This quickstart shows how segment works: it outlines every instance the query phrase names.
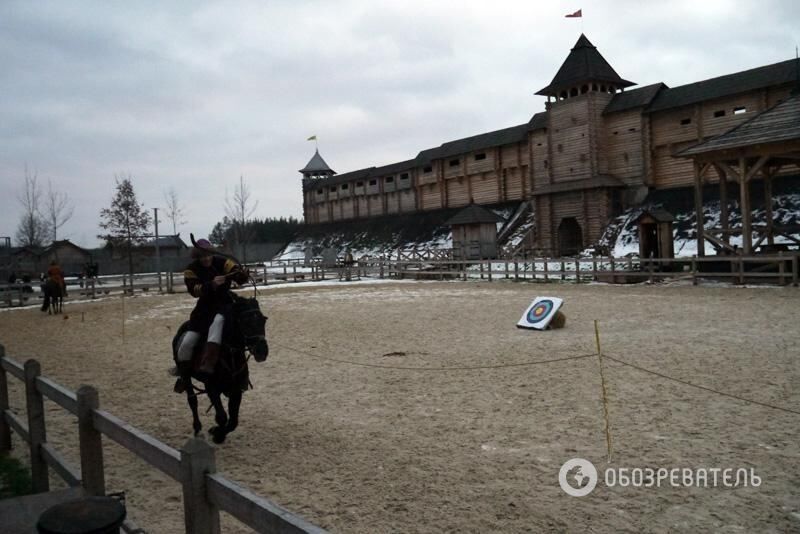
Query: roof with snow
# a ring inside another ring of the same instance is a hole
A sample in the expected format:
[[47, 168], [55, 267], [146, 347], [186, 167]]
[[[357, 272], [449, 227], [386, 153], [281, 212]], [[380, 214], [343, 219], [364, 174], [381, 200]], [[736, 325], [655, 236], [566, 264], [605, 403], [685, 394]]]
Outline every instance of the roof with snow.
[[144, 247], [155, 247], [158, 241], [158, 248], [189, 248], [186, 244], [181, 238], [179, 234], [178, 235], [164, 236], [152, 240], [147, 242], [142, 245]]
[[335, 174], [335, 171], [332, 170], [324, 160], [319, 153], [318, 148], [312, 157], [303, 169], [298, 172], [305, 173], [330, 173]]
[[748, 146], [800, 140], [800, 94], [789, 97], [771, 108], [758, 114], [728, 131], [680, 152], [678, 155], [686, 157], [718, 151], [743, 148]]
[[550, 96], [557, 96], [560, 91], [582, 83], [590, 81], [611, 83], [617, 87], [627, 87], [635, 84], [621, 78], [583, 33], [578, 40], [551, 82], [548, 86], [535, 93], [539, 95]]
[[481, 206], [472, 203], [444, 223], [449, 226], [471, 224], [494, 224], [498, 222], [504, 222], [504, 219], [493, 212]]

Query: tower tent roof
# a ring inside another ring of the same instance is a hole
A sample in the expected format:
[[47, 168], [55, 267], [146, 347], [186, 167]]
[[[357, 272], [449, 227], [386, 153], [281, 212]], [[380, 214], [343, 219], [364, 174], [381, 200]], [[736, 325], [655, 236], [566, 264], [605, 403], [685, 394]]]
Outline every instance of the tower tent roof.
[[535, 94], [547, 96], [556, 96], [559, 91], [589, 81], [611, 83], [618, 87], [627, 87], [635, 84], [621, 78], [583, 33], [581, 35], [575, 45], [549, 85]]
[[305, 173], [325, 173], [336, 174], [328, 165], [321, 156], [317, 150], [315, 150], [315, 153], [303, 169], [298, 172]]

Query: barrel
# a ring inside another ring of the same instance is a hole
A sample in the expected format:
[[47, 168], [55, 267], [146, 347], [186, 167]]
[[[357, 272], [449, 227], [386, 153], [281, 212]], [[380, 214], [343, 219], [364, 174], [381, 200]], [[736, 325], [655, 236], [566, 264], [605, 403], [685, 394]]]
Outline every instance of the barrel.
[[37, 523], [37, 531], [41, 534], [115, 534], [119, 532], [120, 528], [126, 517], [126, 510], [124, 504], [116, 498], [91, 496], [68, 501], [51, 507], [41, 514]]

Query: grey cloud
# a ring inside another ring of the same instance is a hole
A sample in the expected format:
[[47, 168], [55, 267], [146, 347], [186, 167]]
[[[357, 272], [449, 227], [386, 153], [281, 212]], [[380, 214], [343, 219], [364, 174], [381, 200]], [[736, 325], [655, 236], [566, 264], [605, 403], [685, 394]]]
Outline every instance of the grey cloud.
[[[79, 209], [64, 232], [84, 245], [93, 245], [99, 209], [112, 198], [114, 173], [132, 173], [138, 194], [148, 207], [163, 205], [162, 191], [172, 185], [180, 191], [190, 221], [182, 232], [207, 233], [223, 213], [224, 191], [243, 173], [260, 203], [258, 216], [301, 215], [299, 170], [314, 150], [306, 138], [317, 133], [325, 159], [339, 172], [411, 158], [420, 150], [453, 139], [521, 123], [545, 106], [533, 93], [548, 83], [580, 33], [580, 22], [562, 18], [576, 8], [572, 2], [286, 2], [5, 2], [0, 5], [0, 184], [5, 192], [13, 192], [19, 185], [25, 163], [65, 187]], [[675, 85], [790, 58], [800, 25], [797, 1], [711, 3], [683, 0], [672, 2], [623, 1], [611, 3], [587, 0], [584, 4], [584, 31], [622, 76], [643, 84], [661, 81]], [[12, 235], [20, 211], [11, 194], [0, 195], [0, 235]]]

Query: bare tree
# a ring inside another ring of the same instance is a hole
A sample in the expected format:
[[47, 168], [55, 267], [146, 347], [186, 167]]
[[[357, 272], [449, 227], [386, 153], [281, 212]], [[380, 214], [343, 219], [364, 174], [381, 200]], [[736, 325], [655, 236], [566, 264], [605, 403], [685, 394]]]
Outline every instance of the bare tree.
[[62, 191], [58, 191], [54, 189], [51, 181], [48, 181], [48, 188], [45, 196], [44, 209], [44, 218], [47, 222], [49, 228], [52, 241], [56, 241], [59, 228], [61, 228], [64, 224], [70, 220], [74, 212], [74, 208], [69, 201], [68, 195]]
[[35, 171], [32, 175], [25, 165], [24, 186], [23, 191], [16, 196], [23, 210], [17, 229], [16, 238], [20, 246], [32, 246], [37, 247], [43, 245], [48, 236], [48, 230], [46, 221], [42, 216], [40, 210], [40, 205], [42, 194], [37, 181], [38, 177]]
[[251, 202], [251, 194], [249, 188], [240, 175], [240, 180], [231, 198], [226, 193], [225, 208], [227, 216], [231, 219], [234, 239], [237, 244], [241, 244], [242, 248], [242, 262], [247, 263], [247, 244], [251, 237], [251, 230], [246, 223], [251, 218], [257, 207], [259, 201]]
[[184, 224], [188, 221], [184, 220], [185, 215], [183, 207], [180, 205], [178, 195], [174, 187], [170, 187], [169, 190], [164, 192], [164, 197], [166, 204], [166, 211], [167, 218], [171, 220], [173, 228], [173, 235], [177, 235], [177, 227]]

